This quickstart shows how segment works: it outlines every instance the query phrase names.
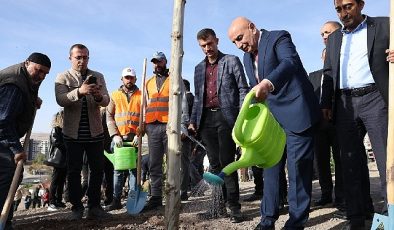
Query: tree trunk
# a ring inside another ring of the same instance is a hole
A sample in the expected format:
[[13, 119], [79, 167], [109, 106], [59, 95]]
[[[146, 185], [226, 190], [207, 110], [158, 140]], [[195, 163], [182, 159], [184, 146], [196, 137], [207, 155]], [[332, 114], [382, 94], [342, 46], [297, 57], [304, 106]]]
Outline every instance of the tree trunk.
[[182, 89], [181, 84], [183, 84], [181, 75], [182, 69], [183, 45], [183, 28], [185, 0], [175, 0], [174, 4], [172, 34], [171, 36], [172, 40], [170, 74], [170, 90], [169, 113], [169, 118], [167, 130], [168, 138], [167, 178], [165, 194], [166, 193], [165, 217], [166, 225], [166, 229], [178, 229], [179, 225], [179, 212], [181, 207], [180, 196], [180, 178], [181, 156], [181, 141], [180, 137], [181, 125], [181, 116], [182, 110], [181, 106], [182, 98]]

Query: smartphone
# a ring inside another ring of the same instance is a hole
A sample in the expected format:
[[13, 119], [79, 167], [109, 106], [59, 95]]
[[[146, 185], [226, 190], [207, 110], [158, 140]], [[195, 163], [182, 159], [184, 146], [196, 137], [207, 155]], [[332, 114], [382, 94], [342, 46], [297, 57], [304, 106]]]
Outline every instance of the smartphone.
[[96, 77], [91, 75], [92, 76], [88, 76], [87, 80], [87, 84], [97, 84], [97, 78]]

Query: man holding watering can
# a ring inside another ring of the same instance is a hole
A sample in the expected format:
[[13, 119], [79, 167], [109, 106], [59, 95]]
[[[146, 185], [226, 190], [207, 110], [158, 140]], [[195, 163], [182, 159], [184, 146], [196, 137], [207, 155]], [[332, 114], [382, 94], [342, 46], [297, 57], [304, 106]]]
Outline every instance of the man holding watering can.
[[[136, 82], [136, 74], [134, 69], [128, 67], [123, 69], [121, 78], [123, 85], [118, 89], [112, 92], [109, 105], [108, 104], [106, 113], [107, 119], [107, 124], [109, 133], [112, 138], [112, 143], [118, 148], [123, 147], [123, 142], [132, 142], [132, 146], [138, 144], [138, 139], [136, 133], [138, 128], [141, 103], [141, 92], [135, 84]], [[119, 170], [115, 166], [114, 175], [114, 188], [113, 201], [107, 209], [109, 211], [122, 208], [121, 201], [121, 197], [124, 179], [127, 175], [128, 169]], [[135, 176], [133, 175], [132, 170], [129, 170], [129, 174], [130, 178], [134, 178], [129, 181], [135, 182]], [[136, 183], [131, 183], [129, 189], [132, 191]]]

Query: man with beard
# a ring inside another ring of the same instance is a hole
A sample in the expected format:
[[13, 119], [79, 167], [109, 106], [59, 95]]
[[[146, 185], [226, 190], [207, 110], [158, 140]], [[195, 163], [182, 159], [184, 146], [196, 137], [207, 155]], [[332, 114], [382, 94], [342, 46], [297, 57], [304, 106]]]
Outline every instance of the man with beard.
[[[195, 133], [198, 131], [204, 144], [206, 145], [207, 153], [212, 172], [216, 174], [220, 172], [227, 165], [231, 163], [235, 160], [236, 150], [236, 146], [232, 138], [231, 133], [243, 101], [249, 89], [243, 69], [243, 67], [238, 57], [220, 52], [218, 49], [219, 40], [213, 30], [209, 28], [201, 29], [197, 34], [197, 38], [199, 45], [206, 56], [195, 68], [194, 76], [195, 96], [191, 119], [190, 130]], [[240, 211], [238, 174], [235, 172], [230, 175], [224, 177], [223, 196], [230, 210], [230, 217], [232, 222], [237, 223], [243, 221], [243, 217]], [[224, 205], [220, 206], [219, 215], [226, 215], [226, 209]]]
[[[123, 85], [117, 90], [112, 93], [110, 102], [106, 109], [106, 115], [109, 134], [112, 138], [112, 144], [119, 148], [123, 146], [123, 142], [132, 142], [134, 145], [138, 143], [138, 139], [136, 135], [139, 123], [140, 110], [141, 104], [141, 92], [135, 84], [137, 79], [135, 70], [128, 67], [123, 69], [121, 78]], [[130, 176], [129, 193], [134, 190], [135, 182], [135, 177], [133, 173], [134, 170], [114, 170], [114, 185], [113, 201], [107, 209], [109, 211], [122, 208], [121, 201], [121, 196], [125, 177]]]
[[82, 196], [81, 177], [81, 173], [83, 162], [83, 155], [86, 154], [90, 171], [88, 189], [87, 188], [88, 205], [87, 219], [101, 219], [109, 215], [100, 206], [101, 183], [103, 178], [104, 156], [104, 143], [103, 145], [104, 136], [100, 108], [107, 106], [109, 102], [109, 98], [104, 77], [101, 73], [92, 70], [88, 68], [89, 56], [89, 50], [84, 44], [75, 44], [71, 46], [69, 53], [69, 59], [71, 63], [71, 68], [57, 75], [55, 82], [55, 93], [57, 103], [64, 108], [64, 121], [63, 130], [64, 138], [67, 154], [67, 173], [69, 196], [72, 208], [71, 220], [77, 220], [82, 219], [84, 211], [84, 207], [81, 200]]
[[166, 128], [168, 120], [169, 102], [169, 88], [170, 86], [169, 71], [166, 67], [167, 61], [165, 54], [162, 52], [155, 52], [151, 60], [154, 70], [154, 75], [146, 82], [147, 102], [145, 117], [145, 130], [148, 136], [149, 156], [149, 167], [151, 183], [151, 197], [144, 208], [145, 211], [154, 209], [158, 207], [162, 206], [162, 177], [163, 173], [162, 169], [163, 157], [166, 152], [167, 154], [167, 141]]
[[[27, 154], [24, 150], [19, 140], [31, 128], [34, 119], [35, 109], [40, 107], [42, 101], [38, 97], [38, 90], [41, 83], [49, 72], [51, 65], [51, 61], [45, 54], [39, 53], [32, 53], [25, 62], [8, 67], [0, 71], [0, 106], [0, 198], [0, 208], [2, 209], [12, 182], [13, 176], [15, 172], [17, 163], [21, 160], [26, 160]], [[11, 221], [13, 214], [13, 209], [11, 209], [4, 229], [12, 229], [12, 225]]]

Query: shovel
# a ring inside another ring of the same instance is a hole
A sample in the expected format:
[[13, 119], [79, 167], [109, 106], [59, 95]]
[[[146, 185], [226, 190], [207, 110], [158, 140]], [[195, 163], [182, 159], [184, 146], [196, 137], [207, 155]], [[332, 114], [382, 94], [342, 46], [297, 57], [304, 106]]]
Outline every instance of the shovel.
[[[142, 135], [140, 134], [138, 138], [138, 149], [137, 172], [137, 179], [135, 189], [134, 191], [130, 190], [126, 205], [127, 211], [129, 214], [134, 215], [140, 213], [143, 209], [145, 205], [148, 193], [142, 190], [141, 181], [141, 172], [142, 150]], [[139, 130], [142, 131], [143, 121], [143, 115], [145, 108], [146, 101], [145, 100], [145, 88], [146, 70], [147, 60], [145, 57], [143, 65], [143, 75], [142, 84], [141, 91], [142, 89], [141, 105], [139, 123]]]
[[[11, 185], [1, 213], [0, 220], [0, 230], [3, 230], [7, 221], [11, 206], [13, 205], [14, 197], [14, 196], [19, 185], [21, 174], [23, 170], [24, 160], [19, 160], [21, 161], [18, 161]], [[33, 127], [31, 127], [26, 134], [24, 140], [23, 146], [24, 152], [27, 152], [29, 145], [32, 128]], [[34, 122], [34, 116], [35, 118], [36, 111], [34, 111], [33, 120]]]

